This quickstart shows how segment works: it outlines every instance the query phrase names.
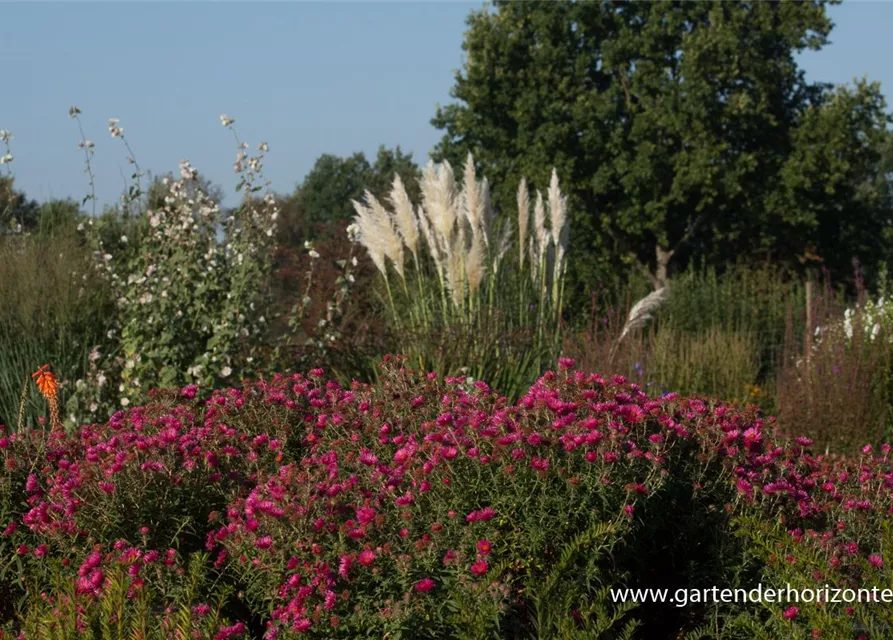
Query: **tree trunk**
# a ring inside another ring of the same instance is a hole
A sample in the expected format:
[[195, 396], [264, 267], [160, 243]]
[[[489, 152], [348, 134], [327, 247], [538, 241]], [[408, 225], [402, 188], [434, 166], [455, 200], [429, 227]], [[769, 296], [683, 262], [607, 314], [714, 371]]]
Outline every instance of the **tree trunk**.
[[673, 256], [675, 251], [656, 245], [656, 269], [651, 279], [653, 288], [656, 290], [667, 286], [669, 281], [668, 272], [668, 265]]

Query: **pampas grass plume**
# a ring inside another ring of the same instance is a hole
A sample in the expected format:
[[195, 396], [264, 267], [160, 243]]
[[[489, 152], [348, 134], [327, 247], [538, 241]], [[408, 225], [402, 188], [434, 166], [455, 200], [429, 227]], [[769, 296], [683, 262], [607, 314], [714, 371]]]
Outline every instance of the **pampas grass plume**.
[[519, 268], [523, 270], [524, 265], [525, 247], [527, 240], [527, 234], [530, 215], [530, 210], [529, 195], [526, 178], [522, 177], [518, 189], [517, 195], [519, 242]]
[[419, 223], [414, 213], [413, 208], [401, 178], [395, 173], [390, 194], [390, 201], [394, 209], [394, 219], [399, 233], [406, 246], [413, 254], [417, 255], [419, 235]]

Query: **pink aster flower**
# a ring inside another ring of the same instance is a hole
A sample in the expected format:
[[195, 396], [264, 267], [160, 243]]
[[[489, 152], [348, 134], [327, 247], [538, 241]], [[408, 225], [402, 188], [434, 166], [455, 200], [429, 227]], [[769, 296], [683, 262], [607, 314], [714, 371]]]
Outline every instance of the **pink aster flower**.
[[350, 568], [352, 564], [352, 561], [349, 555], [342, 555], [339, 562], [338, 575], [343, 579], [347, 579]]
[[544, 471], [548, 470], [549, 466], [549, 460], [544, 458], [534, 457], [531, 461], [531, 466], [535, 469], [539, 471]]
[[493, 518], [497, 513], [490, 507], [485, 507], [484, 509], [473, 511], [466, 517], [466, 522], [472, 522], [487, 521]]
[[473, 575], [479, 576], [485, 574], [489, 568], [488, 563], [484, 560], [480, 560], [471, 565], [470, 570]]
[[359, 563], [365, 566], [371, 566], [375, 560], [376, 556], [375, 552], [368, 550], [363, 550], [359, 555], [358, 559]]
[[791, 606], [784, 610], [783, 615], [786, 619], [791, 620], [797, 616], [799, 612], [799, 608], [795, 606]]
[[260, 549], [269, 549], [272, 545], [272, 537], [268, 535], [260, 538], [255, 541], [255, 546]]
[[749, 447], [754, 445], [758, 443], [762, 440], [762, 434], [755, 428], [751, 427], [744, 432], [743, 436], [745, 444]]
[[414, 586], [415, 590], [420, 593], [427, 593], [435, 588], [435, 582], [430, 578], [424, 578], [416, 583]]
[[369, 524], [375, 519], [376, 515], [376, 511], [369, 507], [361, 507], [356, 510], [357, 520], [362, 524]]

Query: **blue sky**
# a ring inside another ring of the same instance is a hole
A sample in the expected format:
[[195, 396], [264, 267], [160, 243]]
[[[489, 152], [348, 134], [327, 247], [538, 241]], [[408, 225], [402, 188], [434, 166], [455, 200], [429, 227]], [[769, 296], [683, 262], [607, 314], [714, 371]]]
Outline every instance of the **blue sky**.
[[[462, 66], [461, 45], [467, 12], [483, 6], [482, 2], [300, 3], [2, 3], [4, 96], [0, 100], [0, 128], [11, 130], [16, 185], [35, 199], [71, 196], [80, 199], [88, 190], [76, 123], [66, 116], [70, 105], [80, 106], [87, 137], [97, 144], [93, 162], [99, 202], [114, 203], [124, 187], [122, 172], [129, 174], [124, 146], [108, 136], [107, 119], [117, 117], [141, 165], [157, 173], [175, 170], [183, 157], [225, 189], [228, 204], [234, 203], [234, 141], [219, 123], [221, 112], [234, 118], [241, 137], [253, 146], [265, 139], [271, 146], [264, 169], [278, 192], [290, 192], [322, 153], [345, 155], [361, 150], [371, 158], [380, 144], [403, 147], [422, 164], [441, 134], [429, 124], [437, 104], [448, 104], [455, 71]], [[809, 79], [839, 83], [864, 74], [879, 82], [893, 104], [893, 3], [845, 2], [828, 10], [836, 26], [824, 51], [804, 53], [799, 60]]]

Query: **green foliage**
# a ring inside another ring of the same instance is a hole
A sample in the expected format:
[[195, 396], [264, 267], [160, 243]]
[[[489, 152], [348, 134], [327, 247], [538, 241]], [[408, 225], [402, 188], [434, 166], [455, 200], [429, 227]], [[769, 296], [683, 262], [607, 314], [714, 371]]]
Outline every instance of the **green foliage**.
[[31, 231], [37, 226], [39, 204], [34, 200], [29, 200], [24, 193], [14, 189], [14, 179], [11, 174], [6, 176], [0, 176], [0, 234], [17, 233], [23, 233]]
[[874, 166], [889, 140], [879, 87], [866, 83], [834, 91], [806, 83], [793, 58], [798, 51], [822, 47], [831, 28], [823, 3], [650, 3], [568, 2], [532, 3], [495, 2], [495, 9], [472, 13], [463, 46], [467, 55], [452, 92], [458, 102], [439, 109], [432, 123], [446, 132], [434, 156], [456, 162], [472, 150], [497, 186], [493, 200], [505, 209], [513, 197], [510, 187], [524, 174], [536, 186], [546, 185], [548, 167], [556, 166], [569, 194], [575, 252], [570, 271], [574, 284], [589, 287], [623, 263], [647, 266], [653, 279], [661, 280], [671, 259], [683, 265], [692, 257], [704, 256], [713, 265], [725, 265], [731, 256], [769, 255], [786, 265], [799, 267], [799, 257], [816, 250], [839, 275], [854, 254], [868, 262], [884, 248], [878, 228], [886, 224], [889, 190]]
[[113, 568], [106, 577], [106, 586], [98, 597], [91, 594], [82, 594], [77, 591], [71, 578], [66, 579], [58, 568], [49, 587], [40, 596], [30, 599], [24, 613], [9, 632], [20, 633], [30, 640], [64, 640], [82, 638], [97, 640], [163, 640], [171, 638], [182, 640], [193, 637], [211, 638], [227, 623], [221, 615], [231, 591], [208, 583], [206, 555], [194, 554], [181, 579], [168, 576], [166, 582], [137, 590], [129, 586], [130, 580], [123, 565]]
[[78, 415], [98, 415], [141, 398], [147, 390], [194, 382], [209, 384], [258, 365], [252, 363], [262, 346], [268, 306], [267, 292], [272, 264], [272, 249], [278, 212], [272, 192], [258, 200], [253, 194], [264, 187], [257, 185], [263, 155], [247, 158], [240, 144], [240, 161], [250, 166], [242, 169], [239, 187], [246, 196], [240, 207], [224, 219], [219, 205], [203, 189], [197, 172], [184, 160], [179, 181], [164, 180], [169, 193], [161, 209], [149, 210], [133, 221], [142, 236], [132, 251], [126, 235], [116, 241], [125, 247], [116, 258], [104, 244], [98, 228], [90, 227], [91, 238], [97, 249], [97, 268], [104, 274], [106, 285], [113, 290], [119, 305], [119, 323], [101, 360], [92, 364], [87, 376], [77, 382], [77, 395], [71, 399], [69, 410]]
[[[364, 190], [368, 189], [379, 198], [388, 191], [395, 173], [408, 185], [415, 185], [420, 172], [410, 153], [404, 155], [399, 146], [391, 151], [382, 145], [379, 149], [374, 163], [370, 164], [361, 151], [343, 159], [330, 153], [321, 155], [295, 192], [297, 201], [303, 209], [309, 225], [324, 223], [344, 223], [354, 214], [350, 201], [362, 198]], [[418, 195], [417, 188], [411, 186], [414, 197]]]

